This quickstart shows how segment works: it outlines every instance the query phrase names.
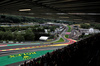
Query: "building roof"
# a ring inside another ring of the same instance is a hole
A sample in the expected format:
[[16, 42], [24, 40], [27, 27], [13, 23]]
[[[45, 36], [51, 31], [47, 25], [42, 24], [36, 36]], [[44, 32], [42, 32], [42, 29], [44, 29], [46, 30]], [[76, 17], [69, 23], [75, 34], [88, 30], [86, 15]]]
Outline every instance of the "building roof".
[[47, 40], [49, 38], [45, 36], [42, 36], [38, 39], [43, 40]]

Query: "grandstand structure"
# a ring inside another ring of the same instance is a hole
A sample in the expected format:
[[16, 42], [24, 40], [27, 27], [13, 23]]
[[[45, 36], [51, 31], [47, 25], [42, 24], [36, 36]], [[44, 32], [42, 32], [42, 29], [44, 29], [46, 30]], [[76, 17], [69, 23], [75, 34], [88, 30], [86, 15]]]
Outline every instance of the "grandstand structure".
[[100, 47], [99, 45], [100, 33], [95, 35], [94, 35], [90, 37], [86, 38], [85, 39], [75, 43], [67, 46], [63, 48], [59, 49], [56, 50], [50, 53], [49, 52], [43, 56], [40, 57], [29, 61], [27, 63], [26, 61], [22, 64], [19, 66], [100, 66]]
[[39, 18], [44, 18], [53, 19], [64, 20], [78, 22], [99, 22], [100, 8], [100, 1], [98, 0], [23, 0], [25, 1], [21, 0], [1, 0], [0, 3], [0, 14], [5, 14], [20, 15], [27, 16], [31, 16]]

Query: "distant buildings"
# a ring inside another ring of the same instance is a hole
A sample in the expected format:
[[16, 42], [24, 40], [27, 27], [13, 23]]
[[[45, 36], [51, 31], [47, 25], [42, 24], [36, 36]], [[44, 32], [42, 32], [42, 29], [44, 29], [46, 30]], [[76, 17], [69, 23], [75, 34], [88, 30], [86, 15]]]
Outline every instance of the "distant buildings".
[[96, 33], [100, 33], [100, 30], [91, 28], [89, 29], [80, 29], [78, 30], [82, 33], [91, 34]]
[[42, 36], [38, 39], [41, 40], [46, 41], [48, 38], [49, 37], [43, 36]]

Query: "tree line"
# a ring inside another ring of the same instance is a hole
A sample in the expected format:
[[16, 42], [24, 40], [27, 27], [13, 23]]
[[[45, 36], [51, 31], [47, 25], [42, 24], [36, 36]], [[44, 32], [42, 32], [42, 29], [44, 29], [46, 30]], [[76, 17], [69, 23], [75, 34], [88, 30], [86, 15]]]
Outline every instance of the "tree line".
[[13, 32], [9, 31], [5, 31], [4, 33], [4, 31], [0, 31], [0, 40], [4, 41], [2, 40], [8, 41], [6, 40], [13, 41], [34, 41], [35, 36], [33, 32], [31, 30], [27, 29], [24, 34], [22, 31], [21, 33], [17, 31]]
[[31, 17], [20, 16], [12, 15], [0, 15], [0, 23], [17, 23], [30, 22], [36, 22], [41, 23], [50, 22], [61, 23], [65, 23], [70, 25], [75, 24], [77, 24], [77, 22], [74, 22], [62, 20], [50, 19], [39, 18]]
[[12, 15], [0, 15], [0, 23], [16, 23], [29, 22], [36, 22], [40, 23], [49, 22], [54, 22], [54, 20], [48, 19], [39, 18], [31, 17], [20, 16]]
[[47, 36], [51, 38], [54, 38], [54, 35], [50, 35], [50, 33], [46, 33], [45, 33], [44, 29], [50, 29], [50, 31], [49, 32], [53, 31], [59, 26], [44, 26], [34, 25], [36, 26], [32, 26], [18, 27], [0, 27], [0, 40], [4, 41], [2, 40], [8, 41], [6, 40], [13, 41], [34, 41], [39, 40], [39, 37], [43, 36]]
[[91, 27], [95, 29], [99, 29], [100, 31], [100, 24], [98, 23], [90, 23], [88, 24], [82, 24], [80, 25], [82, 29], [83, 28], [87, 29], [91, 28]]

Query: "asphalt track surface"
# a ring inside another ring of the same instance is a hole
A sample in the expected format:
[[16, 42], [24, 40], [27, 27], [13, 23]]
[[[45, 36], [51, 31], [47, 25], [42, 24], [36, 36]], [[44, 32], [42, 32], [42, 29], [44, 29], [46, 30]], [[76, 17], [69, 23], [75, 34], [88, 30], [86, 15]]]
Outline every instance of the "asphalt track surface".
[[[32, 52], [36, 51], [47, 50], [55, 50], [63, 47], [69, 45], [66, 43], [71, 42], [69, 44], [73, 43], [73, 41], [70, 41], [64, 37], [66, 33], [65, 33], [68, 29], [68, 27], [66, 27], [66, 29], [60, 34], [60, 38], [61, 36], [64, 40], [64, 42], [51, 44], [46, 44], [42, 43], [40, 44], [36, 44], [22, 45], [8, 46], [4, 46], [0, 47], [0, 57], [3, 56], [14, 54], [24, 53], [27, 52], [31, 52], [32, 50]], [[13, 49], [17, 49], [18, 50], [13, 50]], [[8, 66], [13, 66], [11, 65], [10, 65]], [[33, 48], [32, 49], [32, 47], [33, 47]], [[24, 49], [21, 49], [22, 48]]]

